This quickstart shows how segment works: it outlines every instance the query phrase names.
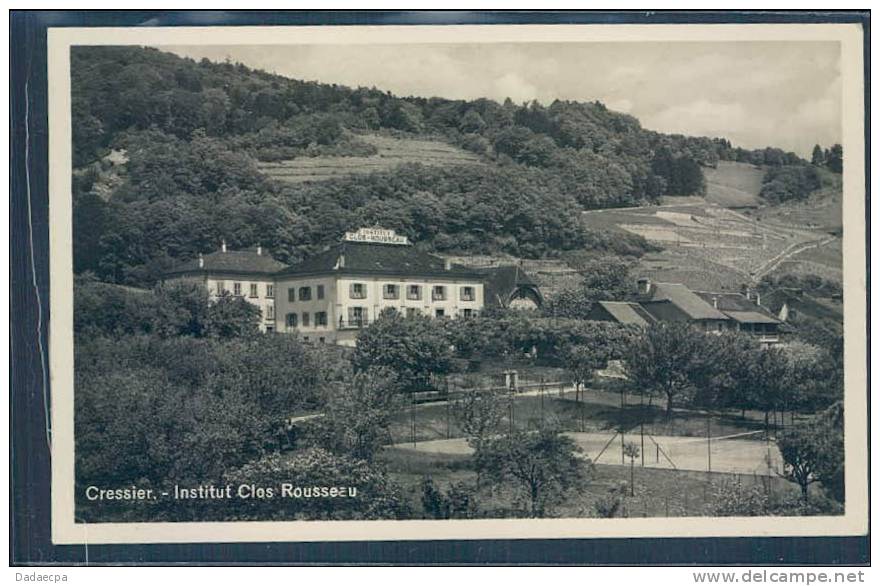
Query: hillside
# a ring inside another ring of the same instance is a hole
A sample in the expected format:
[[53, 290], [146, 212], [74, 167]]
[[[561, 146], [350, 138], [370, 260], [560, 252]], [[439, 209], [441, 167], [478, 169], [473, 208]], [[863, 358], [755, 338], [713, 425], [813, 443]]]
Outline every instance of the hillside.
[[755, 207], [759, 205], [759, 196], [765, 171], [761, 168], [751, 164], [732, 161], [719, 161], [715, 168], [707, 168], [703, 170], [706, 181], [706, 193], [705, 197], [708, 202], [729, 208], [740, 208]]
[[693, 288], [717, 290], [738, 290], [743, 284], [754, 283], [770, 272], [789, 268], [793, 261], [803, 262], [822, 252], [826, 262], [832, 262], [834, 254], [825, 252], [833, 239], [827, 234], [813, 229], [759, 221], [747, 215], [708, 202], [686, 205], [669, 205], [584, 212], [583, 220], [587, 226], [637, 234], [649, 242], [664, 246], [662, 251], [647, 254], [640, 259], [637, 269], [639, 274], [663, 281], [681, 282]]
[[[733, 207], [754, 195], [756, 172], [751, 165], [805, 165], [797, 155], [772, 148], [750, 151], [735, 147], [726, 139], [663, 134], [647, 130], [633, 116], [613, 111], [598, 102], [555, 101], [550, 104], [401, 97], [373, 88], [356, 88], [290, 79], [232, 63], [198, 62], [146, 47], [82, 46], [71, 51], [74, 176], [74, 270], [94, 272], [103, 281], [149, 287], [171, 263], [213, 250], [224, 239], [233, 249], [261, 245], [281, 262], [294, 262], [334, 242], [344, 232], [371, 223], [395, 229], [428, 251], [455, 255], [498, 255], [521, 259], [554, 261], [567, 253], [581, 251], [637, 257], [656, 248], [649, 240], [667, 246], [708, 241], [708, 234], [692, 234], [672, 216], [640, 214], [621, 229], [613, 218], [596, 215], [597, 222], [581, 222], [580, 211], [650, 205], [671, 197]], [[750, 239], [728, 233], [725, 240]], [[749, 231], [734, 224], [729, 230]], [[726, 241], [713, 248], [729, 249]]]

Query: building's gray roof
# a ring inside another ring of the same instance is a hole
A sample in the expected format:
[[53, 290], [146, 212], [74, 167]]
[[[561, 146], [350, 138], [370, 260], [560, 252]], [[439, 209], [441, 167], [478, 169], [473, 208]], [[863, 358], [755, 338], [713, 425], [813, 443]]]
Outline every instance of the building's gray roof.
[[199, 259], [195, 258], [181, 262], [165, 273], [168, 277], [183, 274], [227, 274], [236, 275], [241, 274], [270, 275], [282, 269], [285, 265], [271, 257], [264, 249], [260, 255], [255, 248], [237, 251], [229, 250], [225, 252], [219, 251], [203, 255], [203, 266], [199, 266]]
[[322, 252], [305, 259], [301, 262], [280, 270], [277, 276], [329, 274], [365, 274], [431, 276], [454, 278], [458, 277], [482, 279], [482, 275], [471, 269], [454, 264], [446, 270], [444, 258], [421, 251], [410, 245], [344, 241]]
[[725, 320], [729, 319], [724, 313], [713, 307], [711, 303], [706, 301], [681, 283], [653, 283], [650, 301], [669, 301], [692, 319], [697, 320], [709, 319], [718, 320]]
[[752, 323], [775, 324], [781, 323], [779, 320], [762, 312], [754, 311], [724, 311], [728, 316], [739, 323]]
[[709, 304], [717, 303], [717, 308], [736, 321], [743, 323], [780, 323], [770, 311], [739, 293], [721, 292], [696, 291], [693, 292]]
[[601, 301], [597, 303], [618, 322], [624, 324], [630, 324], [642, 326], [648, 326], [656, 322], [656, 319], [645, 310], [639, 303], [625, 302]]

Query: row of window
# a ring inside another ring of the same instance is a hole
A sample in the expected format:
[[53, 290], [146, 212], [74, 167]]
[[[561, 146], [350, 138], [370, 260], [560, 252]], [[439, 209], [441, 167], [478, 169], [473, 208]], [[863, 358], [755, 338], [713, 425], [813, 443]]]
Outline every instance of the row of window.
[[[307, 327], [324, 327], [328, 326], [328, 321], [327, 312], [315, 312], [313, 315], [308, 312], [296, 313], [287, 313], [285, 317], [285, 323], [288, 328]], [[368, 308], [355, 306], [347, 308], [347, 324], [366, 324], [368, 320]], [[421, 310], [417, 308], [402, 308], [404, 314], [408, 317], [414, 317], [420, 314]], [[461, 309], [460, 317], [468, 319], [475, 316], [475, 310], [469, 308]], [[444, 309], [438, 307], [434, 312], [434, 317], [439, 318], [443, 318], [447, 317]], [[346, 325], [346, 319], [340, 315], [339, 323], [340, 327]], [[314, 319], [312, 324], [312, 316]]]
[[[249, 298], [259, 298], [259, 283], [251, 283], [249, 287]], [[241, 282], [233, 282], [232, 290], [231, 291], [234, 296], [243, 296], [243, 288]], [[220, 295], [230, 290], [226, 287], [226, 281], [218, 281], [216, 285], [217, 294]], [[274, 297], [274, 284], [265, 284], [265, 297], [270, 299]]]
[[[298, 288], [298, 297], [299, 301], [310, 301], [312, 298], [312, 288], [309, 286], [303, 286]], [[293, 302], [297, 301], [297, 288], [293, 287], [288, 288], [288, 302]], [[324, 285], [316, 285], [316, 299], [320, 300], [324, 299], [325, 293]]]
[[[312, 301], [312, 286], [303, 286], [298, 288], [292, 287], [288, 289], [288, 302], [305, 301]], [[366, 283], [351, 283], [349, 294], [350, 299], [365, 299], [367, 295]], [[401, 291], [401, 286], [396, 284], [384, 284], [383, 289], [383, 298], [390, 300], [400, 299]], [[406, 300], [422, 300], [422, 285], [407, 285], [406, 290]], [[434, 285], [431, 291], [431, 299], [435, 301], [447, 300], [447, 286], [441, 285]], [[461, 301], [472, 301], [476, 299], [474, 286], [461, 286], [459, 292]], [[236, 296], [243, 296], [243, 283], [233, 281], [232, 294]], [[259, 298], [259, 287], [257, 283], [251, 283], [249, 287], [249, 298]], [[315, 290], [315, 299], [322, 300], [325, 296], [325, 290], [324, 285], [316, 285]], [[265, 284], [265, 297], [269, 299], [274, 298], [274, 284]], [[221, 295], [228, 290], [225, 281], [217, 281], [217, 295]]]
[[[290, 328], [300, 327], [300, 322], [302, 327], [310, 327], [311, 317], [309, 312], [303, 312], [301, 316], [301, 322], [297, 313], [287, 313], [285, 321], [287, 327]], [[314, 312], [314, 327], [326, 327], [328, 324], [326, 312]]]
[[[382, 288], [383, 299], [392, 300], [400, 299], [401, 293], [401, 286], [397, 284], [384, 284]], [[367, 285], [364, 283], [353, 283], [350, 285], [349, 296], [352, 299], [365, 299], [367, 296]], [[421, 285], [412, 284], [406, 286], [406, 299], [411, 300], [422, 300], [423, 288]], [[448, 287], [444, 285], [434, 285], [431, 289], [431, 299], [435, 301], [447, 300], [447, 291]], [[475, 288], [471, 286], [463, 286], [459, 288], [460, 300], [465, 301], [475, 301]]]

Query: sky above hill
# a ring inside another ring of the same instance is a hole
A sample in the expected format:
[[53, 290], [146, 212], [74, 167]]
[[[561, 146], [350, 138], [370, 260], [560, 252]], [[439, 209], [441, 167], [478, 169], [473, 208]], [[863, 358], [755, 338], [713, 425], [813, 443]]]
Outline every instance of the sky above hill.
[[501, 101], [508, 97], [518, 103], [533, 100], [548, 104], [555, 99], [604, 102], [609, 108], [635, 115], [646, 129], [699, 136], [722, 136], [747, 149], [774, 146], [808, 156], [816, 142], [825, 146], [841, 141], [841, 84], [838, 43], [824, 42], [723, 42], [629, 43], [565, 43], [401, 45], [182, 46], [158, 48], [197, 59], [228, 60], [293, 78], [387, 90], [397, 95], [467, 99], [486, 97]]

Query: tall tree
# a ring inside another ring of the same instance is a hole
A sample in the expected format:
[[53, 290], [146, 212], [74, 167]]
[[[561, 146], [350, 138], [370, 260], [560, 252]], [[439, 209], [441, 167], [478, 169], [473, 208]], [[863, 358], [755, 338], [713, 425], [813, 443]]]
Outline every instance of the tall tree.
[[433, 377], [448, 373], [452, 367], [452, 353], [449, 342], [442, 326], [426, 316], [405, 317], [395, 310], [389, 309], [383, 311], [377, 320], [362, 329], [358, 336], [352, 362], [356, 370], [365, 370], [371, 367], [385, 367], [395, 374], [399, 382], [405, 390], [423, 390], [431, 387]]
[[795, 483], [800, 487], [802, 498], [804, 506], [808, 503], [808, 487], [819, 480], [818, 470], [822, 467], [825, 455], [822, 449], [822, 445], [824, 441], [824, 430], [817, 429], [813, 424], [801, 424], [788, 428], [777, 436], [777, 445], [783, 458], [783, 469], [779, 474], [786, 479]]
[[391, 440], [389, 428], [391, 420], [400, 409], [403, 402], [399, 394], [399, 385], [393, 372], [383, 368], [374, 367], [354, 374], [348, 381], [329, 389], [323, 416], [317, 420], [312, 435], [315, 444], [335, 452], [348, 455], [361, 460], [372, 461], [376, 453]]
[[556, 429], [546, 428], [536, 432], [516, 431], [482, 444], [474, 455], [476, 466], [484, 475], [500, 483], [510, 484], [517, 488], [519, 500], [524, 503], [527, 513], [533, 517], [541, 517], [548, 513], [571, 493], [582, 490], [588, 481], [591, 462], [580, 457], [582, 451], [571, 438], [563, 435]]
[[702, 359], [701, 351], [703, 347], [705, 334], [683, 323], [659, 323], [645, 330], [645, 334], [634, 339], [628, 349], [624, 362], [630, 380], [639, 392], [649, 396], [662, 395], [666, 400], [666, 418], [671, 416], [674, 404], [690, 398], [695, 390], [694, 382], [706, 366]]
[[835, 173], [842, 173], [843, 169], [843, 150], [841, 144], [832, 145], [826, 155], [826, 160], [825, 162], [828, 169]]
[[825, 163], [825, 158], [823, 149], [820, 145], [816, 144], [813, 149], [811, 159], [811, 164], [815, 166], [823, 166]]

